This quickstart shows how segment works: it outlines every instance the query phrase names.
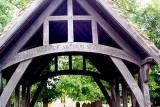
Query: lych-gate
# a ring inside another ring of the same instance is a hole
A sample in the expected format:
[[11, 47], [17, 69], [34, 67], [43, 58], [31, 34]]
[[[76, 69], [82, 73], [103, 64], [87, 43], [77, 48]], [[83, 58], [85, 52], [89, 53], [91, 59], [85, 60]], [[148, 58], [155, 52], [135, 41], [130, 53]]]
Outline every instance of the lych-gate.
[[[17, 23], [3, 34], [0, 43], [0, 93], [2, 93], [0, 97], [0, 107], [10, 107], [10, 102], [9, 104], [10, 97], [13, 91], [15, 92], [15, 107], [20, 107], [20, 97], [22, 100], [22, 107], [33, 107], [36, 101], [38, 96], [46, 82], [48, 78], [60, 75], [67, 75], [67, 74], [92, 76], [95, 80], [103, 93], [107, 101], [111, 107], [120, 107], [120, 97], [119, 84], [122, 84], [123, 107], [127, 107], [127, 87], [129, 87], [132, 93], [132, 107], [151, 107], [148, 86], [148, 74], [150, 66], [160, 63], [160, 57], [156, 48], [149, 42], [147, 38], [142, 35], [130, 22], [122, 12], [109, 0], [36, 0], [24, 13], [20, 18]], [[58, 72], [57, 57], [60, 55], [68, 55], [69, 59], [69, 70]], [[83, 58], [83, 70], [72, 70], [72, 55], [81, 55]], [[50, 62], [55, 57], [55, 72], [43, 74], [41, 73]], [[86, 72], [86, 58], [90, 60], [100, 73], [100, 74], [93, 72]], [[31, 86], [37, 82], [41, 82], [34, 96], [31, 100], [30, 95]], [[101, 79], [109, 82], [111, 90], [111, 95], [110, 97], [100, 80]], [[3, 87], [2, 82], [2, 77], [8, 80], [6, 87]], [[19, 94], [19, 93], [20, 85], [22, 85], [22, 99]], [[138, 85], [134, 78], [134, 77], [138, 73]]]

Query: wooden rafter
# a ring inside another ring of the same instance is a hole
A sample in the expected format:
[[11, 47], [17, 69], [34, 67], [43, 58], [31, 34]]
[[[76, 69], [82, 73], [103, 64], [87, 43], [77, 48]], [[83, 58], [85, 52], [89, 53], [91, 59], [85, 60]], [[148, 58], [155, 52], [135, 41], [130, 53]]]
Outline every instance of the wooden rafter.
[[94, 1], [101, 5], [105, 10], [107, 12], [111, 15], [113, 20], [116, 20], [116, 23], [117, 21], [119, 25], [123, 27], [120, 28], [124, 29], [124, 31], [128, 33], [132, 39], [133, 38], [136, 42], [136, 44], [137, 42], [139, 46], [140, 44], [141, 48], [145, 49], [143, 51], [145, 50], [150, 56], [154, 57], [155, 60], [159, 63], [160, 63], [160, 56], [158, 55], [158, 51], [156, 54], [155, 50], [150, 47], [149, 44], [146, 43], [145, 40], [143, 40], [141, 36], [143, 34], [138, 33], [134, 27], [133, 29], [133, 25], [130, 24], [125, 21], [123, 17], [125, 15], [121, 16], [122, 14], [122, 12], [120, 16], [113, 8], [110, 8], [112, 7], [108, 5], [111, 5], [108, 3], [112, 1], [108, 0], [97, 0], [96, 2], [96, 0]]
[[45, 10], [39, 17], [28, 29], [15, 44], [15, 46], [13, 46], [10, 50], [4, 57], [6, 59], [1, 60], [0, 63], [1, 64], [2, 64], [0, 68], [0, 72], [2, 70], [4, 62], [5, 63], [11, 62], [10, 61], [10, 60], [17, 52], [18, 54], [18, 52], [29, 40], [40, 27], [43, 23], [44, 22], [46, 17], [47, 17], [55, 11], [62, 2], [64, 0], [54, 0]]
[[113, 28], [99, 15], [93, 8], [94, 7], [92, 7], [84, 0], [77, 0], [78, 3], [83, 7], [84, 7], [85, 10], [92, 16], [96, 18], [96, 20], [101, 26], [110, 36], [115, 42], [116, 40], [116, 43], [118, 43], [122, 49], [123, 49], [128, 53], [132, 55], [139, 61], [141, 60], [140, 58], [130, 46], [125, 42]]

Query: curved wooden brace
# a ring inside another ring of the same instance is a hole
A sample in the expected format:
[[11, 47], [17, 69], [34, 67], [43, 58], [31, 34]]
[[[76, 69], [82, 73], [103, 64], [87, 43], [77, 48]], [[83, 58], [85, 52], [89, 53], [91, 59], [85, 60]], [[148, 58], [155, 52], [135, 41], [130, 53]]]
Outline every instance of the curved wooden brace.
[[28, 60], [25, 61], [20, 63], [16, 70], [11, 77], [5, 88], [0, 97], [0, 107], [5, 107], [12, 93], [19, 81], [29, 65], [31, 63], [32, 59]]
[[24, 51], [17, 54], [12, 58], [10, 60], [8, 63], [4, 63], [1, 65], [0, 66], [2, 66], [2, 69], [4, 69], [12, 65], [20, 62], [25, 60], [40, 56], [54, 53], [58, 53], [71, 52], [79, 52], [97, 53], [112, 56], [122, 59], [126, 60], [135, 64], [139, 65], [139, 62], [131, 55], [122, 50], [115, 48], [107, 46], [101, 45], [90, 43], [79, 43], [81, 42], [75, 43], [75, 42], [73, 43], [62, 43], [52, 44], [50, 45], [42, 46], [35, 48]]
[[95, 81], [101, 90], [103, 94], [109, 105], [110, 106], [112, 107], [111, 100], [111, 99], [107, 91], [104, 86], [100, 80], [101, 79], [94, 78]]
[[82, 75], [95, 77], [99, 79], [101, 79], [106, 81], [106, 78], [102, 77], [102, 75], [98, 73], [89, 71], [79, 70], [60, 70], [62, 71], [57, 71], [49, 73], [44, 74], [42, 75], [34, 81], [33, 80], [33, 84], [40, 81], [40, 80], [44, 80], [50, 78], [57, 77], [55, 76], [68, 75]]
[[126, 82], [129, 86], [131, 90], [135, 96], [138, 103], [140, 107], [145, 107], [144, 104], [144, 97], [142, 92], [134, 79], [132, 75], [126, 66], [121, 59], [115, 58], [116, 57], [111, 57], [112, 60], [119, 70]]

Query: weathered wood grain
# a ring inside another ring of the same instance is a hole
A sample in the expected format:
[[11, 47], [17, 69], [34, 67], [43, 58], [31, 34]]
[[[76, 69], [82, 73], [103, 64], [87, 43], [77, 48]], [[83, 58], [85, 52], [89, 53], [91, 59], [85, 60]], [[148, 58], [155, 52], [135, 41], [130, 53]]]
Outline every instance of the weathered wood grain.
[[144, 78], [143, 81], [144, 79], [143, 84], [143, 90], [145, 102], [145, 107], [151, 107], [150, 94], [149, 93], [148, 80], [149, 73], [150, 65], [148, 62], [147, 64], [143, 65], [143, 75], [144, 73], [143, 78]]

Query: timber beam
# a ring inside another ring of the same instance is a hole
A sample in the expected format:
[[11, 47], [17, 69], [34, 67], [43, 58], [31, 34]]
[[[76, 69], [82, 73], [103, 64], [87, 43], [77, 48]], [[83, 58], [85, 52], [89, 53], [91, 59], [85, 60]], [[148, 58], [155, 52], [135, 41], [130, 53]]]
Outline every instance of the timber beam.
[[131, 62], [137, 65], [139, 65], [139, 62], [131, 55], [122, 50], [115, 48], [107, 46], [101, 45], [90, 43], [82, 43], [78, 42], [80, 43], [60, 43], [54, 44], [43, 46], [38, 47], [24, 51], [21, 52], [17, 54], [12, 58], [10, 60], [8, 63], [2, 63], [2, 68], [0, 69], [4, 69], [14, 64], [18, 63], [27, 59], [38, 57], [43, 55], [59, 53], [72, 52], [95, 53], [97, 53], [112, 56]]

